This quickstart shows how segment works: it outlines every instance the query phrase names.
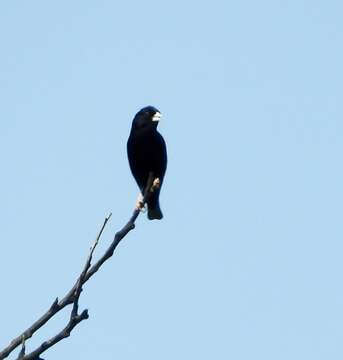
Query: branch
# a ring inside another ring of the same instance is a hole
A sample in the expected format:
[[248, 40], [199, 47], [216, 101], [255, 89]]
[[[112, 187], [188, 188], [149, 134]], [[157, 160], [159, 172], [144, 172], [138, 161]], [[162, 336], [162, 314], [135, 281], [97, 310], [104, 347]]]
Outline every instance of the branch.
[[[44, 314], [20, 335], [11, 341], [9, 345], [0, 352], [0, 360], [4, 359], [20, 345], [23, 345], [17, 359], [20, 360], [39, 360], [42, 353], [63, 339], [70, 336], [71, 331], [82, 321], [89, 317], [87, 309], [78, 314], [79, 298], [81, 294], [83, 285], [98, 271], [105, 261], [111, 257], [119, 243], [129, 232], [135, 228], [135, 222], [145, 204], [152, 194], [159, 186], [159, 182], [154, 181], [153, 174], [150, 173], [142, 201], [139, 207], [136, 207], [131, 217], [124, 227], [115, 234], [114, 239], [109, 247], [101, 258], [93, 265], [91, 265], [94, 251], [107, 224], [112, 214], [105, 218], [104, 222], [94, 243], [91, 248], [87, 259], [83, 269], [76, 282], [68, 293], [60, 300], [57, 297], [48, 311]], [[25, 341], [30, 338], [41, 328], [55, 315], [64, 308], [73, 304], [68, 324], [56, 335], [43, 343], [29, 354], [25, 355]]]

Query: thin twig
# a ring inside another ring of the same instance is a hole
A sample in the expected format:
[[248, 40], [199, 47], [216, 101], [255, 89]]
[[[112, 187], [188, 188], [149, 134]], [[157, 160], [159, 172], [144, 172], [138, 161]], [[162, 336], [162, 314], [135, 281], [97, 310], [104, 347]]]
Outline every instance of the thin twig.
[[22, 346], [21, 350], [18, 355], [18, 360], [21, 360], [25, 355], [26, 348], [25, 344], [25, 340], [26, 339], [22, 338]]

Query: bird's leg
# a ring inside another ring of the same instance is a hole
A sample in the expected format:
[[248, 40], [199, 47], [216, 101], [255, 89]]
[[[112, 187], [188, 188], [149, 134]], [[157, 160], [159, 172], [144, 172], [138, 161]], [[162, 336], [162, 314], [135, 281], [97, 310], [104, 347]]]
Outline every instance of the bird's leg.
[[[138, 210], [145, 213], [146, 209], [144, 202], [144, 197], [142, 193], [140, 192], [137, 198], [137, 199], [135, 207]], [[148, 186], [145, 191], [145, 196], [147, 195], [147, 191], [153, 192], [160, 187], [160, 180], [159, 178], [155, 178], [153, 181], [151, 186], [149, 190]], [[150, 185], [151, 183], [153, 174], [151, 172]]]
[[136, 209], [141, 210], [143, 207], [143, 197], [142, 193], [139, 193], [138, 197], [137, 198], [136, 205]]
[[152, 193], [156, 188], [157, 190], [160, 186], [160, 180], [159, 178], [155, 178], [153, 182], [152, 186], [150, 190]]
[[143, 201], [144, 197], [143, 197], [142, 193], [139, 193], [136, 204], [136, 206], [135, 206], [137, 210], [139, 210], [143, 212], [144, 210], [144, 205]]

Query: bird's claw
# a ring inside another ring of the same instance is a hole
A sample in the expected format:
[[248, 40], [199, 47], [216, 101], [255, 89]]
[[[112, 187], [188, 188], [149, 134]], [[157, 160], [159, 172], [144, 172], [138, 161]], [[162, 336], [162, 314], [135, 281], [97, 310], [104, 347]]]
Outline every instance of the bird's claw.
[[139, 193], [136, 203], [135, 207], [138, 211], [139, 209], [141, 212], [144, 207], [143, 199], [143, 195], [140, 193]]
[[[141, 194], [143, 193], [139, 193], [136, 203], [135, 208], [143, 213], [147, 212], [147, 208], [144, 203], [144, 196]], [[150, 190], [152, 192], [160, 187], [161, 183], [159, 178], [155, 178], [151, 187]]]
[[142, 194], [140, 193], [139, 193], [136, 204], [135, 208], [143, 213], [145, 213], [147, 211], [146, 206], [143, 201], [144, 198]]
[[158, 189], [160, 186], [160, 180], [159, 178], [155, 178], [153, 182], [152, 189]]

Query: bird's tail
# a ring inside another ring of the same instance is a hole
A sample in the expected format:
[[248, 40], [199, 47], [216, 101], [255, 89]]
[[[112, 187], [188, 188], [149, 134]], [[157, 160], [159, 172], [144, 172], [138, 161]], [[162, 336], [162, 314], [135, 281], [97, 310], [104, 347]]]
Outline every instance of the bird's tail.
[[148, 218], [149, 220], [153, 220], [155, 219], [159, 220], [163, 218], [163, 215], [160, 208], [159, 203], [155, 204], [148, 204]]

